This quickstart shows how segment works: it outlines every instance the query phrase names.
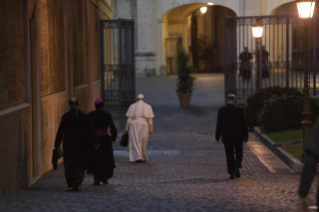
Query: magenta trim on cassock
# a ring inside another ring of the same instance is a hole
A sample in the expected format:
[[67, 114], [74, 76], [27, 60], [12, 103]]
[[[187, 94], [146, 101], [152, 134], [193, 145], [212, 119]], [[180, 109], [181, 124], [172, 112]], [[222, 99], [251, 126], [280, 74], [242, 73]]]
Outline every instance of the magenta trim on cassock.
[[96, 129], [96, 131], [98, 136], [104, 136], [108, 135], [108, 129], [106, 128], [98, 128], [100, 129]]

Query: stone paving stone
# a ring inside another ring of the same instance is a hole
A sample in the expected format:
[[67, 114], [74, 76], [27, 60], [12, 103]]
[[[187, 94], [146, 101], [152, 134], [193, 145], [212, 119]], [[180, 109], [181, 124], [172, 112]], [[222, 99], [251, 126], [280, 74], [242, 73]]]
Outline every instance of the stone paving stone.
[[[5, 194], [0, 197], [0, 211], [35, 211], [69, 212], [100, 211], [175, 211], [201, 211], [205, 212], [246, 211], [258, 212], [269, 211], [296, 211], [296, 205], [298, 200], [297, 191], [300, 178], [299, 174], [287, 172], [272, 173], [258, 158], [248, 145], [244, 144], [244, 159], [241, 171], [242, 177], [234, 180], [229, 180], [226, 170], [226, 162], [222, 144], [217, 144], [214, 140], [214, 134], [217, 109], [223, 105], [223, 75], [198, 75], [197, 87], [190, 107], [180, 107], [174, 90], [175, 76], [137, 79], [137, 91], [145, 94], [146, 101], [152, 105], [155, 113], [154, 126], [155, 131], [150, 137], [148, 149], [152, 150], [147, 163], [130, 163], [127, 154], [122, 154], [128, 149], [119, 146], [119, 142], [114, 143], [114, 150], [120, 153], [115, 155], [116, 167], [114, 177], [109, 181], [110, 185], [93, 186], [93, 177], [87, 175], [79, 192], [75, 193], [67, 189], [64, 177], [63, 163], [59, 166], [57, 171], [50, 171], [43, 175], [31, 188], [18, 192]], [[122, 110], [122, 114], [116, 115], [116, 125], [123, 134], [125, 122], [125, 114]], [[311, 204], [315, 205], [315, 198], [317, 182], [316, 178], [309, 195]], [[178, 150], [179, 154], [167, 155], [163, 154], [164, 150]], [[252, 140], [257, 140], [252, 135]]]

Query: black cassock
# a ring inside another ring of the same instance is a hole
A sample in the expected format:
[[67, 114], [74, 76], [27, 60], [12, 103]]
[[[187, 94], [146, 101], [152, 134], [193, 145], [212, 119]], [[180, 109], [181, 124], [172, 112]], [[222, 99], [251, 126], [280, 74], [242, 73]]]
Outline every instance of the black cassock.
[[252, 58], [253, 58], [251, 53], [247, 51], [245, 51], [240, 54], [239, 59], [241, 60], [240, 69], [240, 74], [242, 75], [243, 79], [250, 79], [251, 77], [251, 66], [252, 68], [251, 62]]
[[[100, 147], [97, 151], [91, 145], [91, 149], [90, 166], [88, 172], [93, 174], [95, 181], [104, 181], [112, 177], [113, 177], [113, 171], [116, 166], [115, 165], [113, 150], [112, 142], [115, 142], [117, 137], [117, 130], [114, 124], [111, 114], [101, 109], [96, 109], [98, 110], [93, 111], [88, 114], [90, 117], [96, 129], [97, 133], [100, 143]], [[110, 134], [107, 130], [111, 129]]]
[[88, 161], [90, 142], [90, 140], [92, 144], [98, 144], [99, 142], [95, 129], [91, 120], [89, 116], [81, 111], [77, 108], [73, 108], [68, 112], [63, 115], [57, 134], [55, 144], [55, 148], [59, 148], [63, 139], [63, 149], [64, 159], [65, 175], [68, 187], [74, 187], [74, 182], [79, 181], [81, 186], [85, 173], [85, 171], [88, 165]]

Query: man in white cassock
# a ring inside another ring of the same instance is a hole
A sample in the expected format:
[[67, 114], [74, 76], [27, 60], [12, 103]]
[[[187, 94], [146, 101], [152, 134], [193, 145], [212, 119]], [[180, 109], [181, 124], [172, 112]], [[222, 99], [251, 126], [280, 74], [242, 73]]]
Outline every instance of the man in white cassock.
[[147, 147], [149, 134], [153, 133], [153, 120], [154, 116], [152, 108], [150, 105], [144, 102], [144, 94], [139, 94], [137, 98], [137, 102], [131, 105], [127, 111], [126, 116], [128, 117], [126, 126], [126, 130], [129, 134], [129, 149], [130, 161], [140, 162], [144, 162], [148, 160], [147, 155], [147, 150], [146, 152]]

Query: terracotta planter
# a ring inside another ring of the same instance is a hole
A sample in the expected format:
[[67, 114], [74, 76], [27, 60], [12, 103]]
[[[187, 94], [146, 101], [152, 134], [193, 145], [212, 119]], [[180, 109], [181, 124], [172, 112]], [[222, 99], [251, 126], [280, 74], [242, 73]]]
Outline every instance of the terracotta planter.
[[190, 104], [190, 102], [192, 94], [191, 93], [189, 94], [178, 94], [179, 99], [181, 107], [182, 106], [189, 106]]

